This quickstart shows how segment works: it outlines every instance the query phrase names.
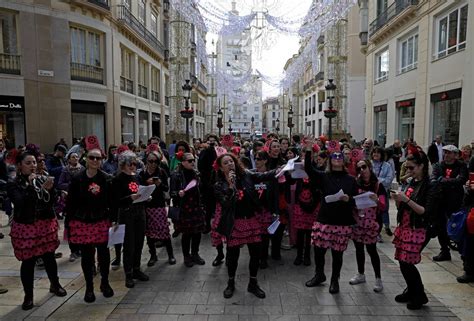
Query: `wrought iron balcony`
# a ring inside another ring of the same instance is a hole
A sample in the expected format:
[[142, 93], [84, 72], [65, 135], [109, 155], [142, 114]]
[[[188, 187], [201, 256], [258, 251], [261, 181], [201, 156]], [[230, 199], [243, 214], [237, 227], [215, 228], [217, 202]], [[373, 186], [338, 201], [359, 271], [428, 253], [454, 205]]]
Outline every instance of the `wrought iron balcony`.
[[317, 73], [315, 77], [315, 80], [316, 82], [324, 80], [324, 71], [321, 71]]
[[21, 56], [19, 55], [15, 55], [3, 53], [0, 53], [0, 73], [11, 74], [20, 75], [21, 71], [21, 66], [20, 62], [21, 60]]
[[133, 86], [133, 81], [122, 76], [120, 78], [120, 88], [121, 90], [129, 93], [132, 94], [134, 93]]
[[143, 98], [148, 98], [148, 88], [145, 86], [139, 84], [138, 87], [138, 96], [142, 97]]
[[392, 19], [396, 17], [409, 7], [418, 5], [419, 0], [395, 0], [395, 2], [387, 8], [384, 12], [380, 13], [378, 17], [370, 24], [369, 28], [370, 38], [374, 34], [380, 29], [389, 23]]
[[151, 99], [152, 101], [160, 103], [160, 93], [156, 91], [152, 90], [151, 91]]
[[146, 26], [141, 23], [130, 11], [126, 6], [122, 5], [117, 6], [118, 17], [118, 21], [124, 23], [129, 27], [148, 44], [160, 54], [163, 56], [165, 55], [165, 48], [163, 44], [146, 28]]
[[104, 69], [100, 67], [91, 65], [76, 63], [70, 62], [71, 74], [71, 80], [83, 81], [101, 84], [104, 84]]
[[207, 87], [199, 80], [198, 79], [197, 84], [198, 87], [201, 91], [206, 92], [207, 92]]
[[105, 9], [110, 10], [109, 1], [107, 0], [89, 0], [87, 1], [93, 4], [97, 5]]
[[315, 83], [315, 78], [310, 79], [306, 84], [305, 84], [303, 88], [304, 90], [305, 91], [311, 88]]

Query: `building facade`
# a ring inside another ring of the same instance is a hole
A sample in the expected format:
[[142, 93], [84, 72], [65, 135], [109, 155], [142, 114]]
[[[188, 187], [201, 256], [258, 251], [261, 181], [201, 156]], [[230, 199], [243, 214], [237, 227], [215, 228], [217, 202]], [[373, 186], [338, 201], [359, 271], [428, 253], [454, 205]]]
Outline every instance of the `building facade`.
[[277, 125], [281, 126], [281, 124], [278, 124], [277, 121], [281, 123], [280, 118], [282, 115], [280, 104], [281, 99], [278, 97], [268, 97], [263, 101], [262, 114], [262, 133], [266, 133], [277, 132]]
[[360, 35], [362, 48], [366, 53], [367, 62], [366, 103], [366, 136], [378, 140], [381, 145], [391, 145], [395, 139], [406, 140], [412, 138], [420, 145], [425, 147], [429, 145], [436, 135], [441, 135], [445, 143], [460, 145], [469, 143], [474, 136], [474, 108], [472, 107], [474, 82], [473, 77], [474, 72], [472, 43], [474, 42], [474, 5], [467, 0], [451, 1], [419, 0], [393, 1], [359, 1], [360, 12], [363, 23]]
[[43, 1], [19, 1], [3, 1], [0, 5], [1, 34], [0, 53], [0, 100], [2, 119], [0, 129], [2, 137], [10, 139], [17, 145], [31, 142], [39, 144], [46, 152], [62, 137], [69, 143], [74, 139], [90, 134], [96, 134], [103, 146], [124, 141], [145, 141], [153, 135], [165, 137], [169, 112], [165, 99], [169, 73], [166, 58], [167, 34], [166, 28], [167, 6], [160, 1], [103, 0]]

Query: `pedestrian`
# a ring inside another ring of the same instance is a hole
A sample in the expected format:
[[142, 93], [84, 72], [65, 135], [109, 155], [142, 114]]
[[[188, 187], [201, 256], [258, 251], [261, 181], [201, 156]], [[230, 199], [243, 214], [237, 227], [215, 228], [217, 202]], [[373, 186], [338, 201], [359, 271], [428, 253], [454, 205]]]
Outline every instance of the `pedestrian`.
[[390, 154], [394, 164], [395, 170], [396, 179], [399, 184], [400, 182], [400, 170], [401, 164], [400, 160], [403, 156], [403, 152], [400, 141], [399, 139], [395, 139], [393, 144], [389, 147], [387, 149], [388, 153]]
[[50, 292], [60, 297], [67, 296], [66, 292], [59, 282], [57, 267], [54, 252], [59, 246], [58, 232], [59, 226], [53, 210], [55, 195], [52, 178], [42, 179], [35, 173], [37, 165], [35, 156], [30, 152], [23, 152], [16, 156], [17, 174], [15, 179], [8, 182], [7, 187], [8, 195], [14, 206], [15, 210], [10, 234], [15, 257], [22, 262], [20, 274], [25, 295], [22, 307], [23, 311], [33, 309], [34, 269], [37, 258], [42, 258], [50, 283]]
[[141, 197], [138, 193], [139, 183], [137, 176], [136, 177], [137, 159], [136, 154], [129, 150], [126, 150], [119, 155], [118, 162], [120, 173], [112, 180], [112, 221], [115, 229], [120, 224], [125, 224], [125, 235], [123, 245], [123, 265], [126, 279], [124, 284], [128, 288], [133, 288], [135, 284], [134, 279], [142, 281], [148, 281], [149, 277], [140, 270], [142, 249], [144, 244], [146, 221], [145, 206], [143, 202], [135, 203], [134, 201]]
[[[179, 216], [174, 223], [175, 229], [178, 233], [182, 233], [181, 243], [185, 266], [191, 267], [195, 264], [202, 265], [206, 264], [199, 254], [202, 233], [205, 229], [205, 212], [199, 187], [200, 181], [198, 173], [195, 169], [195, 158], [193, 154], [186, 152], [182, 156], [176, 170], [171, 175], [170, 190], [173, 206], [179, 208]], [[185, 191], [186, 187], [191, 183], [195, 186]], [[177, 147], [179, 151], [180, 146], [178, 142]]]
[[443, 148], [444, 144], [442, 141], [442, 137], [441, 135], [437, 135], [436, 134], [435, 139], [429, 147], [427, 153], [431, 165], [433, 165], [443, 160]]
[[276, 170], [263, 173], [257, 173], [244, 170], [238, 159], [232, 153], [227, 153], [219, 156], [216, 161], [218, 170], [217, 175], [217, 180], [215, 187], [216, 198], [222, 209], [221, 215], [218, 219], [216, 231], [226, 239], [227, 245], [227, 256], [226, 260], [228, 271], [228, 282], [223, 294], [225, 298], [231, 298], [235, 290], [235, 277], [239, 259], [241, 246], [247, 245], [250, 257], [249, 266], [250, 281], [246, 290], [259, 298], [265, 298], [265, 292], [258, 286], [257, 276], [261, 251], [260, 249], [261, 239], [261, 226], [256, 217], [259, 206], [258, 196], [255, 190], [255, 183], [266, 181], [273, 180], [276, 173]]
[[[352, 233], [352, 227], [355, 223], [353, 215], [354, 203], [353, 198], [357, 193], [357, 186], [355, 178], [349, 175], [344, 168], [343, 159], [343, 154], [340, 152], [339, 143], [332, 141], [328, 143], [330, 155], [330, 161], [326, 172], [316, 170], [311, 166], [312, 152], [312, 143], [308, 140], [306, 145], [305, 164], [305, 169], [313, 186], [319, 186], [322, 194], [321, 205], [316, 221], [312, 229], [312, 242], [315, 252], [315, 276], [310, 280], [306, 282], [306, 287], [314, 287], [326, 281], [326, 277], [324, 273], [325, 259], [326, 250], [331, 249], [333, 263], [331, 281], [329, 289], [330, 294], [334, 294], [339, 292], [339, 279], [343, 261], [343, 254], [347, 247], [348, 242]], [[343, 194], [332, 202], [326, 202], [326, 196], [332, 195], [338, 193], [341, 189]]]
[[117, 150], [117, 146], [112, 144], [108, 146], [107, 158], [102, 164], [102, 170], [111, 175], [115, 175], [117, 173], [118, 169], [118, 163], [117, 158], [118, 160]]
[[188, 143], [183, 141], [179, 141], [176, 145], [175, 143], [175, 149], [176, 153], [169, 155], [172, 155], [170, 163], [170, 171], [174, 171], [180, 163], [181, 161], [182, 155], [185, 153], [190, 153], [191, 151], [190, 147]]
[[387, 194], [383, 185], [379, 181], [372, 169], [372, 163], [368, 160], [360, 160], [357, 164], [356, 170], [358, 174], [357, 179], [358, 194], [371, 192], [370, 199], [375, 202], [375, 206], [357, 210], [354, 215], [356, 223], [353, 228], [352, 238], [356, 249], [356, 256], [358, 272], [349, 282], [352, 285], [354, 285], [366, 282], [365, 271], [365, 255], [364, 244], [370, 257], [375, 276], [375, 285], [373, 289], [376, 292], [382, 292], [383, 286], [381, 275], [380, 258], [377, 251], [377, 238], [382, 227], [382, 216], [385, 209], [387, 200], [386, 196]]
[[169, 191], [168, 176], [165, 170], [161, 168], [160, 164], [163, 157], [159, 149], [158, 145], [152, 144], [148, 146], [145, 170], [141, 171], [138, 176], [141, 185], [153, 185], [157, 186], [153, 192], [151, 201], [147, 202], [145, 206], [146, 216], [146, 226], [145, 233], [150, 254], [150, 258], [147, 264], [149, 267], [154, 266], [158, 259], [155, 245], [159, 240], [165, 245], [168, 256], [168, 263], [171, 265], [176, 264], [173, 252], [173, 248], [171, 242], [168, 218], [166, 204], [165, 193]]
[[459, 283], [474, 283], [474, 234], [472, 222], [472, 217], [474, 214], [474, 181], [469, 179], [466, 183], [466, 190], [463, 207], [464, 206], [468, 214], [467, 221], [467, 226], [464, 237], [461, 243], [460, 249], [461, 257], [463, 261], [463, 267], [464, 273], [456, 278]]
[[66, 147], [62, 145], [58, 145], [54, 150], [54, 153], [48, 156], [45, 160], [46, 169], [50, 175], [54, 176], [54, 187], [56, 187], [59, 181], [59, 178], [65, 165], [65, 156], [67, 151]]
[[109, 228], [111, 225], [109, 207], [110, 209], [110, 184], [112, 177], [106, 173], [100, 170], [102, 158], [102, 153], [96, 136], [87, 136], [86, 141], [86, 169], [73, 177], [68, 190], [66, 205], [66, 224], [68, 228], [68, 240], [79, 247], [81, 255], [81, 264], [86, 284], [84, 302], [91, 303], [95, 301], [94, 286], [93, 280], [95, 268], [95, 256], [96, 250], [100, 269], [101, 279], [100, 290], [106, 298], [112, 297], [114, 292], [109, 283], [110, 255], [108, 247]]
[[393, 243], [395, 246], [395, 259], [399, 261], [401, 272], [407, 285], [403, 293], [396, 296], [395, 301], [402, 303], [407, 303], [407, 309], [419, 309], [428, 302], [420, 274], [416, 266], [421, 260], [421, 252], [428, 243], [430, 238], [427, 233], [427, 228], [430, 222], [430, 217], [435, 210], [435, 202], [436, 196], [434, 186], [429, 182], [428, 169], [429, 167], [427, 155], [423, 152], [419, 151], [407, 157], [407, 169], [411, 175], [412, 179], [405, 192], [398, 192], [392, 193], [392, 197], [395, 201], [398, 209], [397, 218], [398, 225], [395, 231]]

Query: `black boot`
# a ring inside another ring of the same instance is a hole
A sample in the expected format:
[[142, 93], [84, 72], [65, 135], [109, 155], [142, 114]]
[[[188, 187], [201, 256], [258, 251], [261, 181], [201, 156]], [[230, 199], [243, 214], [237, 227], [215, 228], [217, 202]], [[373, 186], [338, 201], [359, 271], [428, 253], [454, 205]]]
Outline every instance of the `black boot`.
[[339, 292], [339, 286], [338, 277], [332, 277], [329, 289], [329, 293], [334, 294], [340, 293]]
[[132, 277], [134, 278], [132, 279], [137, 279], [141, 281], [149, 281], [149, 276], [144, 273], [139, 269], [134, 269]]
[[321, 272], [316, 272], [315, 276], [310, 280], [305, 283], [306, 287], [313, 287], [317, 286], [326, 281], [326, 276]]
[[409, 302], [410, 298], [408, 290], [408, 288], [405, 288], [403, 292], [404, 293], [398, 294], [400, 295], [395, 296], [395, 301], [401, 303], [405, 303]]
[[299, 266], [303, 263], [303, 260], [301, 256], [297, 255], [297, 256], [294, 261], [294, 265]]
[[223, 253], [218, 253], [218, 254], [214, 260], [213, 259], [212, 266], [214, 266], [215, 267], [221, 265], [224, 261], [224, 259], [225, 257]]
[[58, 280], [51, 284], [49, 292], [54, 294], [59, 297], [63, 297], [67, 295], [67, 293], [65, 289], [61, 286]]
[[196, 264], [199, 265], [203, 265], [205, 264], [205, 260], [201, 258], [199, 254], [198, 253], [194, 253], [190, 256], [192, 257], [192, 261]]
[[450, 261], [451, 259], [451, 257], [449, 249], [447, 250], [441, 250], [441, 251], [438, 255], [433, 257], [433, 261], [439, 262], [444, 261]]
[[407, 309], [414, 310], [418, 310], [422, 308], [422, 306], [428, 303], [428, 299], [423, 289], [419, 294], [415, 295], [411, 298], [407, 304]]
[[132, 274], [130, 273], [131, 274], [126, 274], [125, 286], [128, 288], [133, 288], [135, 284], [135, 282], [134, 282]]
[[152, 255], [154, 254], [152, 254], [147, 264], [148, 267], [151, 267], [155, 265], [158, 259], [156, 254]]
[[463, 275], [456, 278], [457, 282], [462, 283], [470, 283], [474, 282], [474, 275], [472, 274], [464, 273]]
[[110, 285], [108, 280], [103, 280], [101, 281], [100, 290], [103, 294], [103, 296], [107, 298], [112, 297], [114, 296], [114, 292]]
[[171, 240], [166, 240], [165, 243], [166, 248], [168, 256], [168, 261], [169, 265], [173, 265], [176, 264], [176, 260], [174, 256], [173, 250], [171, 242]]
[[25, 295], [24, 298], [24, 300], [22, 304], [22, 309], [24, 310], [28, 310], [32, 309], [34, 305], [33, 302], [33, 295]]
[[263, 299], [266, 297], [265, 293], [259, 286], [256, 278], [251, 277], [248, 286], [247, 291], [254, 294], [257, 298]]
[[223, 293], [224, 298], [226, 298], [227, 299], [232, 297], [234, 293], [235, 289], [235, 282], [234, 278], [230, 279], [229, 278], [227, 286]]
[[93, 286], [86, 286], [85, 296], [84, 297], [84, 301], [87, 303], [91, 303], [95, 301], [96, 299], [93, 288]]

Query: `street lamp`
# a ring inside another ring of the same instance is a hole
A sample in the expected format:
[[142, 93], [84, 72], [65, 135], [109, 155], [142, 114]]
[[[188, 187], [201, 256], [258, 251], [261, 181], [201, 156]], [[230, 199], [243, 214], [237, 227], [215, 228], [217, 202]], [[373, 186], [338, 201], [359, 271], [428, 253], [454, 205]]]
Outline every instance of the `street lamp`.
[[277, 131], [277, 135], [280, 129], [280, 121], [278, 117], [275, 122], [276, 126], [275, 130]]
[[221, 109], [219, 106], [219, 109], [217, 113], [217, 123], [219, 138], [221, 135], [221, 130], [223, 127], [223, 114]]
[[185, 108], [180, 112], [181, 116], [186, 120], [186, 139], [188, 143], [189, 141], [189, 119], [193, 117], [193, 110], [189, 105], [189, 101], [191, 97], [192, 86], [189, 79], [186, 79], [185, 82], [186, 82], [182, 87], [182, 89], [184, 93], [185, 104]]
[[335, 108], [334, 110], [333, 101], [335, 97], [335, 91], [338, 87], [333, 83], [333, 79], [328, 79], [329, 83], [325, 86], [328, 103], [328, 108], [324, 110], [324, 115], [329, 121], [329, 125], [328, 134], [329, 140], [332, 140], [332, 118], [336, 117], [338, 112]]
[[288, 115], [288, 125], [287, 125], [289, 129], [289, 137], [291, 141], [292, 135], [292, 128], [294, 127], [293, 120], [293, 113], [291, 101], [290, 100]]
[[229, 132], [229, 134], [233, 135], [232, 134], [232, 128], [231, 123], [232, 125], [232, 120], [230, 116], [228, 121], [229, 125], [229, 128], [228, 126]]

